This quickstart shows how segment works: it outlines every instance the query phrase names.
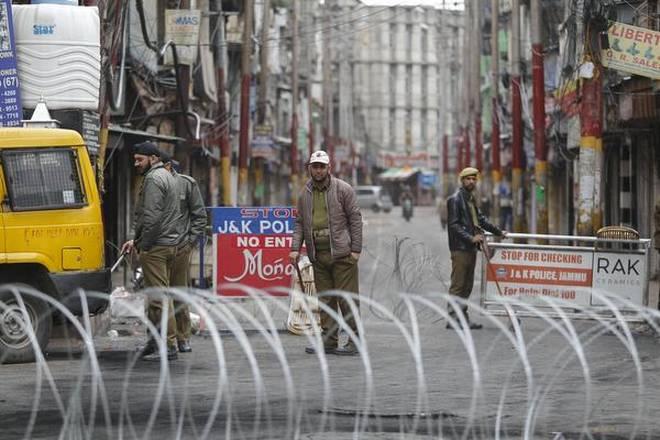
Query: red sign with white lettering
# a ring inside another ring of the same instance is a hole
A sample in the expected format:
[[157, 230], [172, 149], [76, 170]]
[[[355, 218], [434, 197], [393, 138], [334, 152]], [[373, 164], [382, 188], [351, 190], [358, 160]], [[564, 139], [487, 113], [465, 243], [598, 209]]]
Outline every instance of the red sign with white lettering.
[[229, 235], [219, 234], [217, 240], [217, 248], [222, 251], [217, 253], [216, 293], [227, 296], [245, 296], [247, 290], [229, 286], [229, 284], [240, 284], [247, 287], [265, 290], [269, 293], [276, 296], [288, 296], [288, 292], [277, 291], [277, 288], [291, 288], [291, 277], [296, 268], [289, 262], [288, 256], [290, 251], [292, 238], [290, 235]]
[[247, 296], [248, 288], [259, 289], [275, 296], [288, 296], [288, 291], [283, 289], [290, 289], [295, 268], [289, 261], [289, 254], [291, 249], [296, 211], [290, 207], [245, 207], [241, 208], [224, 207], [212, 209], [212, 225], [214, 236], [214, 286], [217, 294], [225, 296]]

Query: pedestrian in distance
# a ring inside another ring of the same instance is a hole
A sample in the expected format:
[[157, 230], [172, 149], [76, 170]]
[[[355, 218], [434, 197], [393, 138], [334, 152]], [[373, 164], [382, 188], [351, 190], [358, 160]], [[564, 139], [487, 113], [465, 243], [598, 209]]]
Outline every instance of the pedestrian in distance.
[[[305, 243], [308, 256], [313, 265], [315, 286], [318, 293], [336, 290], [359, 294], [358, 262], [362, 248], [362, 218], [353, 188], [346, 182], [331, 175], [329, 157], [325, 151], [316, 151], [311, 155], [308, 166], [310, 177], [300, 194], [298, 201], [298, 213], [296, 219], [291, 252], [289, 256], [292, 264], [297, 264], [301, 247]], [[323, 345], [325, 353], [331, 353], [339, 355], [357, 355], [358, 351], [355, 341], [351, 340], [342, 347], [338, 347], [339, 324], [322, 308], [320, 312]], [[337, 296], [320, 296], [320, 300], [332, 310], [341, 312], [344, 321], [359, 339], [359, 334], [354, 314], [349, 301]], [[305, 348], [306, 353], [315, 353], [314, 346]], [[359, 309], [359, 301], [354, 301], [356, 313]]]
[[[484, 230], [501, 237], [506, 236], [506, 232], [491, 224], [478, 208], [474, 195], [476, 188], [479, 172], [476, 168], [469, 167], [462, 170], [459, 175], [460, 186], [454, 194], [447, 199], [448, 225], [448, 237], [452, 263], [451, 282], [449, 293], [467, 300], [473, 289], [477, 252], [485, 241]], [[482, 325], [470, 321], [467, 305], [462, 305], [461, 310], [470, 329], [481, 329]], [[455, 319], [456, 311], [450, 304], [448, 313]], [[446, 328], [453, 328], [448, 321]]]
[[[183, 232], [177, 246], [173, 269], [170, 278], [170, 287], [190, 288], [190, 266], [192, 253], [201, 238], [205, 236], [207, 221], [207, 213], [199, 187], [196, 181], [193, 177], [177, 172], [178, 162], [174, 161], [169, 155], [162, 153], [161, 158], [165, 167], [176, 179], [180, 215], [178, 219], [180, 223], [179, 227]], [[192, 351], [190, 340], [192, 333], [189, 304], [175, 297], [173, 301], [175, 311], [178, 352], [185, 353]]]
[[[134, 212], [133, 228], [135, 232], [134, 239], [123, 244], [121, 253], [128, 253], [137, 250], [144, 277], [145, 288], [161, 288], [163, 292], [170, 286], [170, 275], [173, 269], [177, 246], [181, 238], [179, 203], [176, 180], [172, 174], [165, 169], [160, 157], [161, 153], [154, 143], [144, 142], [134, 146], [134, 167], [144, 177], [140, 189]], [[167, 360], [173, 360], [177, 358], [176, 324], [173, 303], [171, 299], [165, 301], [168, 305], [167, 332]], [[164, 302], [161, 295], [148, 298], [147, 317], [160, 333], [160, 328]], [[160, 359], [155, 338], [158, 336], [151, 334], [141, 353], [142, 357], [147, 360], [156, 360]]]

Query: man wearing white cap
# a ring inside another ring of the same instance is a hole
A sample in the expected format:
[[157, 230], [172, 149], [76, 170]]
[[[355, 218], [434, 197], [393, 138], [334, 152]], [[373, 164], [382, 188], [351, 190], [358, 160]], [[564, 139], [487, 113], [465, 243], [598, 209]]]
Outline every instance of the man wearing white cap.
[[[506, 232], [501, 230], [489, 222], [479, 209], [476, 203], [474, 195], [479, 172], [476, 168], [469, 167], [462, 170], [459, 175], [461, 186], [454, 194], [447, 199], [448, 225], [448, 233], [452, 264], [451, 283], [449, 293], [467, 300], [471, 293], [473, 287], [477, 253], [485, 239], [483, 232], [487, 231], [499, 236], [505, 236]], [[461, 308], [470, 329], [481, 329], [482, 325], [470, 321], [467, 312], [468, 306], [462, 304]], [[456, 311], [453, 307], [449, 306], [449, 314], [455, 318]], [[446, 328], [454, 328], [448, 322]], [[457, 325], [461, 325], [460, 320]]]
[[[362, 248], [362, 219], [353, 188], [348, 183], [330, 175], [330, 159], [325, 151], [316, 151], [311, 156], [309, 162], [310, 178], [301, 192], [298, 201], [298, 210], [290, 258], [292, 264], [297, 264], [300, 248], [305, 243], [308, 256], [313, 265], [315, 286], [318, 293], [336, 290], [359, 294], [358, 261]], [[320, 309], [322, 334], [325, 353], [331, 353], [339, 355], [354, 355], [358, 353], [355, 341], [350, 340], [344, 347], [338, 347], [339, 324], [324, 310]], [[321, 301], [334, 311], [341, 312], [343, 319], [355, 335], [359, 337], [355, 316], [359, 308], [359, 303], [355, 301], [353, 310], [350, 303], [342, 298], [334, 295], [320, 297]], [[315, 353], [314, 347], [307, 347], [306, 352]]]

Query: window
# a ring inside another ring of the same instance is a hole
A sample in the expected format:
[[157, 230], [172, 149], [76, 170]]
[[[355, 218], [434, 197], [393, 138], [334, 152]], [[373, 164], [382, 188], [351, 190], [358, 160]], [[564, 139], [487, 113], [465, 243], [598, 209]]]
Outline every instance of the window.
[[[427, 28], [422, 27], [421, 32], [421, 44], [422, 52], [421, 56], [423, 61], [427, 61], [428, 59], [428, 32]], [[425, 26], [427, 25], [422, 25]]]
[[429, 141], [428, 136], [427, 115], [427, 111], [424, 109], [421, 114], [421, 141], [426, 145]]
[[428, 66], [424, 65], [422, 68], [421, 77], [422, 75], [421, 82], [421, 91], [422, 105], [425, 107], [429, 106], [428, 105], [429, 98], [428, 95]]
[[389, 64], [389, 83], [390, 99], [389, 106], [395, 106], [397, 101], [396, 76], [396, 66], [393, 64]]
[[412, 56], [412, 25], [407, 23], [405, 28], [406, 30], [406, 37], [405, 35], [406, 41], [406, 54], [407, 60], [411, 60]]
[[413, 80], [412, 67], [411, 63], [406, 65], [405, 82], [406, 104], [407, 108], [412, 106], [412, 86]]
[[3, 170], [6, 177], [12, 210], [17, 211], [78, 208], [86, 204], [84, 194], [76, 161], [76, 154], [72, 149], [56, 148], [41, 149], [2, 151]]

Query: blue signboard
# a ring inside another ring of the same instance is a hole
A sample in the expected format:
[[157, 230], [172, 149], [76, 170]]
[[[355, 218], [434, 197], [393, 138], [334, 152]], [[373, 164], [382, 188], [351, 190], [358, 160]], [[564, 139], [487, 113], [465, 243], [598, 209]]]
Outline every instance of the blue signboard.
[[11, 7], [11, 0], [0, 0], [0, 126], [10, 127], [13, 126], [20, 126], [22, 117], [22, 110], [20, 96], [18, 74], [16, 59], [15, 42], [13, 28], [13, 21]]
[[293, 233], [296, 213], [296, 209], [291, 207], [272, 207], [217, 207], [211, 209], [213, 234], [246, 234], [251, 235], [288, 234]]
[[437, 175], [435, 174], [420, 173], [418, 179], [419, 184], [423, 187], [430, 188], [434, 186], [436, 184], [437, 180]]

